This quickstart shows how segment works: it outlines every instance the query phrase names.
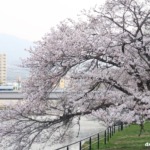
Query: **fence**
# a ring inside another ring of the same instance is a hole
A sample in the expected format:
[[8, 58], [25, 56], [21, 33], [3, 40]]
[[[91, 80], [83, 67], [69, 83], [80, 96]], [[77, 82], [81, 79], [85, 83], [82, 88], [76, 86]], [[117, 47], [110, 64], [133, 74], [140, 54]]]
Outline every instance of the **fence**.
[[[120, 124], [111, 126], [106, 129], [105, 131], [97, 133], [85, 138], [70, 144], [56, 149], [57, 150], [71, 150], [70, 147], [74, 145], [76, 145], [77, 146], [78, 144], [78, 149], [75, 150], [92, 150], [92, 145], [95, 144], [97, 145], [97, 150], [101, 149], [100, 148], [100, 143], [103, 142], [105, 144], [107, 144], [112, 136], [114, 135], [116, 131], [122, 131], [124, 127], [124, 124], [121, 122]], [[86, 140], [86, 144], [83, 148], [82, 144], [85, 143]]]

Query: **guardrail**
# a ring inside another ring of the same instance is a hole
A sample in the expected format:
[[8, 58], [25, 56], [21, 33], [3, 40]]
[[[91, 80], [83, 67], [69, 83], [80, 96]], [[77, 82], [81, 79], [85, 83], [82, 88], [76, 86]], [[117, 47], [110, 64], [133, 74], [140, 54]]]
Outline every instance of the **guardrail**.
[[[23, 100], [23, 93], [22, 92], [10, 91], [0, 91], [0, 100]], [[58, 91], [59, 92], [53, 92], [49, 94], [49, 98], [47, 99], [52, 100], [59, 100], [61, 95], [62, 95], [62, 93]]]
[[[77, 146], [78, 144], [78, 149], [75, 150], [92, 150], [92, 145], [96, 143], [97, 143], [97, 150], [101, 149], [100, 148], [100, 143], [103, 142], [105, 144], [107, 144], [111, 138], [116, 132], [117, 131], [122, 131], [124, 127], [124, 124], [122, 122], [118, 125], [115, 125], [108, 127], [105, 131], [94, 134], [78, 141], [72, 143], [62, 147], [55, 149], [56, 150], [71, 150], [71, 146], [75, 145]], [[86, 142], [86, 146], [85, 147], [81, 146]]]

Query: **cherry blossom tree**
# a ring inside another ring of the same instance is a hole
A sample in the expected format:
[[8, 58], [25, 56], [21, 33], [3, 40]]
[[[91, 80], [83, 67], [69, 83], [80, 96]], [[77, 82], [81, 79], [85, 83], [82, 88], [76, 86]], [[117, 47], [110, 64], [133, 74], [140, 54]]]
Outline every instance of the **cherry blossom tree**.
[[[124, 0], [108, 0], [104, 6], [94, 8], [88, 12], [84, 12], [83, 20], [81, 17], [78, 22], [71, 20], [71, 19], [60, 23], [57, 27], [52, 29], [42, 40], [37, 42], [34, 48], [29, 49], [30, 57], [23, 62], [23, 66], [30, 69], [30, 75], [23, 88], [24, 96], [25, 101], [9, 108], [1, 112], [1, 120], [2, 124], [0, 128], [1, 137], [5, 140], [9, 141], [7, 146], [17, 150], [25, 150], [30, 148], [34, 142], [43, 142], [54, 141], [65, 136], [70, 128], [75, 124], [80, 125], [80, 120], [81, 116], [92, 116], [103, 121], [109, 126], [118, 120], [130, 123], [134, 121], [142, 126], [145, 120], [150, 118], [150, 34], [150, 1]], [[57, 87], [61, 79], [68, 76], [70, 84], [62, 93], [57, 102], [49, 100], [49, 96]]]

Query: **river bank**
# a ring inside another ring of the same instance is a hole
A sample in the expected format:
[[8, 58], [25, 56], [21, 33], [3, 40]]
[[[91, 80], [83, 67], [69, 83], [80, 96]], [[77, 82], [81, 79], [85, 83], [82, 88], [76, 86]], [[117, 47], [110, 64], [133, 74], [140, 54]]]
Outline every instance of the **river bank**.
[[[101, 121], [101, 123], [97, 121], [94, 121], [90, 119], [90, 120], [85, 117], [82, 117], [80, 123], [80, 132], [78, 137], [77, 138], [78, 126], [74, 126], [74, 128], [72, 128], [70, 132], [71, 136], [66, 137], [66, 139], [60, 143], [55, 144], [53, 145], [49, 145], [47, 142], [47, 145], [44, 145], [44, 150], [54, 150], [58, 148], [74, 142], [78, 141], [91, 135], [95, 133], [101, 132], [105, 130], [106, 128], [102, 123]], [[41, 144], [35, 144], [32, 146], [32, 150], [40, 150]], [[69, 150], [77, 150], [79, 146], [79, 144], [76, 144], [71, 146], [70, 145]]]

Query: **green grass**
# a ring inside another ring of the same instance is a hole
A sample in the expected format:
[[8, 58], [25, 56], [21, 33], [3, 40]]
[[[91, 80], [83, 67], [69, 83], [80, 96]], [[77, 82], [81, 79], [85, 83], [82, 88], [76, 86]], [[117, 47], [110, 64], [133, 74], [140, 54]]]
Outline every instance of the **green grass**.
[[[150, 122], [146, 122], [144, 126], [145, 131], [142, 132], [141, 136], [138, 136], [140, 129], [139, 125], [134, 125], [134, 124], [127, 127], [122, 131], [117, 131], [105, 146], [104, 141], [103, 136], [102, 139], [100, 141], [100, 150], [150, 150], [150, 146], [148, 147], [145, 146], [145, 143], [150, 143]], [[97, 146], [97, 139], [93, 139], [92, 142], [92, 143], [96, 142], [95, 144], [92, 144], [92, 150], [98, 150]], [[83, 150], [89, 150], [89, 148], [85, 148], [89, 146], [89, 142], [85, 142], [85, 144], [83, 146]]]

